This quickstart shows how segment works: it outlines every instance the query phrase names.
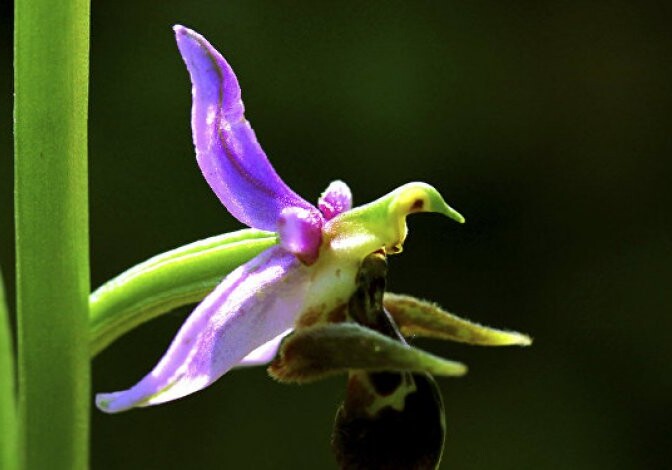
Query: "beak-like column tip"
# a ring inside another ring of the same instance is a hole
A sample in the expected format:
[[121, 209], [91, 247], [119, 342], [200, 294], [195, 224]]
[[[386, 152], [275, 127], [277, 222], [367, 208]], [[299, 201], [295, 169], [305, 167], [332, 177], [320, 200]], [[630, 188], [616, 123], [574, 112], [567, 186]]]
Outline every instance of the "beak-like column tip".
[[458, 222], [458, 223], [463, 224], [467, 221], [466, 220], [461, 214], [456, 211], [453, 210], [453, 213], [450, 215], [452, 219]]

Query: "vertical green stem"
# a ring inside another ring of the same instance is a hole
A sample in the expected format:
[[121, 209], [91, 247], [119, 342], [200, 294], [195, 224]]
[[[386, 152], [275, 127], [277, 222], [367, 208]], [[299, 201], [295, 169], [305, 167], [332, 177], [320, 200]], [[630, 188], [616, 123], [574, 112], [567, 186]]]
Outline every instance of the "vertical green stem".
[[16, 221], [19, 411], [20, 428], [27, 469], [79, 470], [87, 468], [90, 397], [90, 374], [88, 336], [88, 305], [89, 283], [88, 250], [87, 135], [89, 28], [89, 0], [15, 0], [15, 211]]
[[0, 437], [0, 468], [4, 470], [19, 470], [18, 439], [16, 413], [14, 357], [7, 305], [5, 300], [4, 285], [1, 271], [0, 274]]

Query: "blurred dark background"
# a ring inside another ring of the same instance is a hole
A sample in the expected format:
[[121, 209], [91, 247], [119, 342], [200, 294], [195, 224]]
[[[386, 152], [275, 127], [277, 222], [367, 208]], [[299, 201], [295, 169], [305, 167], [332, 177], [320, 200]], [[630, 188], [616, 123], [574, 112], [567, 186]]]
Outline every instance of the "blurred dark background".
[[[532, 349], [486, 349], [427, 341], [420, 346], [471, 366], [466, 378], [439, 380], [447, 410], [448, 435], [442, 469], [586, 469], [669, 468], [672, 428], [671, 319], [672, 308], [671, 135], [672, 62], [669, 7], [659, 2], [626, 1], [600, 2], [421, 2], [123, 1], [93, 2], [90, 105], [90, 183], [92, 286], [98, 285], [128, 267], [156, 253], [210, 235], [241, 228], [211, 193], [195, 164], [189, 125], [190, 85], [170, 28], [177, 22], [201, 31], [229, 59], [241, 80], [248, 117], [277, 170], [296, 191], [313, 201], [333, 178], [348, 181], [358, 203], [369, 201], [405, 182], [418, 179], [435, 185], [469, 221], [464, 227], [432, 214], [412, 217], [404, 254], [391, 260], [390, 289], [427, 298], [482, 323], [525, 331], [536, 338]], [[112, 416], [92, 411], [92, 469], [208, 468], [275, 469], [334, 468], [329, 448], [332, 419], [345, 390], [343, 376], [303, 387], [278, 385], [261, 368], [232, 373], [205, 391], [169, 405]], [[188, 312], [187, 308], [147, 324], [112, 345], [94, 361], [94, 392], [130, 387], [155, 364]], [[13, 258], [11, 210], [11, 2], [3, 2], [0, 47], [0, 262], [11, 285]]]

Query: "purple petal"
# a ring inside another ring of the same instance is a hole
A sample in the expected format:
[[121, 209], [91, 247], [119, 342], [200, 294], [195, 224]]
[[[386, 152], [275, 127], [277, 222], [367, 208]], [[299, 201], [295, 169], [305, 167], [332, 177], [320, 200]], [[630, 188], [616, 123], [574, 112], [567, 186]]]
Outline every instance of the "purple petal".
[[247, 355], [236, 367], [256, 366], [269, 363], [276, 355], [282, 341], [287, 335], [294, 330], [290, 328], [276, 337], [256, 349]]
[[281, 246], [286, 250], [294, 254], [303, 262], [309, 265], [315, 262], [317, 258], [322, 239], [322, 234], [323, 218], [314, 211], [309, 211], [304, 209], [292, 207], [283, 210], [278, 225], [278, 232]]
[[192, 128], [198, 163], [205, 178], [223, 204], [233, 216], [248, 226], [264, 230], [276, 231], [276, 225], [282, 209], [289, 207], [298, 207], [318, 212], [314, 207], [295, 193], [280, 179], [257, 141], [255, 134], [244, 115], [244, 106], [241, 100], [241, 92], [235, 75], [228, 63], [201, 35], [180, 25], [174, 27], [178, 47], [190, 73], [193, 86]]
[[352, 194], [350, 189], [347, 184], [340, 180], [337, 180], [332, 182], [322, 194], [318, 202], [318, 206], [323, 215], [326, 220], [330, 220], [341, 213], [350, 210], [352, 207]]
[[167, 351], [156, 367], [136, 385], [126, 391], [96, 395], [96, 404], [101, 410], [112, 413], [122, 411], [135, 406], [147, 406], [165, 402], [185, 396], [208, 386], [241, 361], [252, 351], [292, 327], [296, 317], [301, 313], [310, 273], [293, 255], [278, 247], [273, 247], [259, 255], [227, 276], [221, 284], [200, 303], [183, 325]]

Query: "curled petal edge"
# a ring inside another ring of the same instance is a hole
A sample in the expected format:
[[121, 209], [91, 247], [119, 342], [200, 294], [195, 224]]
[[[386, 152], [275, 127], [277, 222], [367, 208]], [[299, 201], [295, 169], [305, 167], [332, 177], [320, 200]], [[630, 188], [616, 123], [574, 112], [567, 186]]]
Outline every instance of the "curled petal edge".
[[267, 364], [272, 361], [276, 355], [282, 341], [285, 337], [294, 330], [290, 328], [266, 343], [265, 343], [247, 355], [236, 367], [249, 367], [263, 365]]

